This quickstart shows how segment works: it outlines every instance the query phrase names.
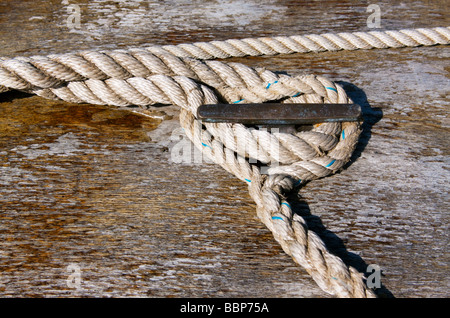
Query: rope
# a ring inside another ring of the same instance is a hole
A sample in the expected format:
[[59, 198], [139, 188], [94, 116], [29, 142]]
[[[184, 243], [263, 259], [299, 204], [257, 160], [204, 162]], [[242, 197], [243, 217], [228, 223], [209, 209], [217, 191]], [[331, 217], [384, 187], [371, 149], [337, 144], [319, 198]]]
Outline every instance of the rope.
[[[170, 57], [166, 53], [182, 58], [191, 58], [203, 60], [222, 58], [282, 54], [346, 50], [427, 46], [439, 44], [449, 44], [450, 32], [450, 27], [407, 29], [396, 31], [379, 31], [344, 33], [333, 34], [327, 33], [319, 35], [315, 34], [302, 36], [298, 35], [286, 37], [234, 39], [222, 41], [201, 42], [190, 44], [169, 45], [144, 49], [116, 50], [107, 52], [90, 51], [26, 58], [22, 57], [10, 59], [0, 57], [0, 92], [10, 89], [29, 90], [34, 86], [42, 88], [49, 88], [65, 82], [93, 79], [104, 80], [108, 78], [115, 78], [146, 77], [152, 73], [159, 74], [168, 74], [165, 66], [169, 63], [176, 67], [177, 61]], [[166, 57], [166, 61], [147, 55], [148, 51]]]
[[[0, 93], [13, 89], [36, 94], [43, 97], [77, 103], [122, 106], [138, 105], [144, 107], [157, 104], [173, 104], [181, 107], [180, 122], [187, 135], [204, 154], [248, 185], [250, 195], [257, 205], [257, 214], [286, 253], [305, 269], [323, 290], [339, 297], [375, 297], [375, 293], [366, 286], [364, 275], [330, 252], [317, 234], [309, 229], [304, 218], [293, 212], [286, 195], [295, 188], [311, 180], [327, 176], [341, 169], [350, 158], [361, 132], [360, 122], [326, 123], [316, 125], [309, 131], [291, 133], [252, 128], [236, 123], [201, 123], [196, 117], [198, 107], [203, 104], [279, 101], [286, 103], [352, 103], [341, 87], [323, 77], [311, 75], [293, 76], [278, 74], [263, 68], [252, 68], [239, 63], [230, 63], [214, 60], [219, 58], [313, 52], [446, 44], [450, 44], [450, 28], [442, 28], [362, 32], [219, 41], [108, 51], [86, 51], [56, 55], [8, 58], [0, 58]], [[268, 168], [267, 175], [261, 173], [262, 167]]]

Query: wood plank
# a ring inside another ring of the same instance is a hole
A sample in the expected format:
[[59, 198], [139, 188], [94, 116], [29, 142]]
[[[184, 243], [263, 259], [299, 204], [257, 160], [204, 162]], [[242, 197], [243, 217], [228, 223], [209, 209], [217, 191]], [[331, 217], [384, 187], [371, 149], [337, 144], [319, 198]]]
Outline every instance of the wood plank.
[[[0, 94], [0, 296], [5, 297], [50, 297], [55, 296], [120, 297], [329, 297], [282, 250], [256, 216], [255, 207], [243, 183], [211, 163], [173, 163], [173, 147], [179, 144], [181, 131], [177, 122], [178, 110], [172, 106], [151, 111], [151, 118], [104, 106], [80, 105], [51, 101], [15, 92]], [[383, 270], [384, 292], [397, 297], [448, 297], [448, 242], [449, 124], [448, 117], [450, 84], [447, 47], [437, 47], [283, 55], [272, 57], [235, 58], [230, 60], [292, 74], [318, 74], [340, 82], [362, 110], [366, 121], [360, 144], [350, 165], [339, 174], [309, 183], [299, 191], [299, 205], [310, 226], [319, 232], [330, 247], [349, 263], [363, 270], [370, 264], [378, 264]], [[229, 0], [218, 2], [182, 2], [175, 6], [168, 2], [70, 1], [81, 8], [80, 28], [69, 29], [67, 6], [56, 0], [24, 3], [9, 0], [0, 2], [0, 56], [27, 56], [95, 48], [108, 49], [152, 44], [169, 44], [251, 37], [350, 31], [367, 31], [367, 4], [359, 1], [300, 2], [296, 1], [268, 2]], [[439, 1], [418, 1], [421, 5], [381, 1], [382, 29], [449, 26], [448, 6]], [[80, 288], [71, 288], [67, 281], [78, 267], [80, 271]]]

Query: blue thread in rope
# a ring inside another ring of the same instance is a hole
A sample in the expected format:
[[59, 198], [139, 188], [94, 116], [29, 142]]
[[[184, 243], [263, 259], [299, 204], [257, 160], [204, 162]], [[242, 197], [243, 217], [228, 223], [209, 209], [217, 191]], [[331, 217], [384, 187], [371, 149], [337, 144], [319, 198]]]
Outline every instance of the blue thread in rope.
[[275, 81], [272, 83], [268, 83], [268, 86], [267, 84], [266, 89], [269, 89], [272, 84], [274, 84], [278, 83], [278, 79], [277, 81]]
[[324, 167], [328, 167], [327, 168], [331, 166], [336, 160], [335, 159], [333, 160], [326, 166]]
[[285, 202], [283, 202], [282, 205], [285, 205], [289, 208], [291, 208], [289, 204]]
[[332, 87], [326, 87], [326, 89], [332, 90], [336, 92], [338, 92], [337, 89], [336, 89]]
[[239, 103], [245, 100], [243, 99], [235, 101], [232, 103], [236, 103], [234, 104]]
[[208, 147], [212, 149], [212, 147], [204, 143], [202, 143], [203, 146]]
[[275, 220], [275, 219], [282, 220], [283, 222], [283, 218], [278, 216], [273, 216], [272, 219]]
[[244, 179], [245, 181], [250, 182], [252, 181], [248, 179]]
[[343, 141], [345, 138], [345, 132], [343, 129], [342, 134], [342, 136], [341, 134]]

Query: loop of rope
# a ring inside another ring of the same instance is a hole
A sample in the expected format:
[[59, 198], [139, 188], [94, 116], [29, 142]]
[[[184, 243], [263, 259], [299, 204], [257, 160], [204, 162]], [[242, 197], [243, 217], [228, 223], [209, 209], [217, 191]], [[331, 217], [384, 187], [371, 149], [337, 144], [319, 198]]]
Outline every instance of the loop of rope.
[[[123, 106], [135, 105], [145, 107], [157, 104], [173, 104], [181, 107], [180, 122], [188, 137], [210, 159], [248, 184], [250, 195], [257, 205], [257, 215], [272, 233], [285, 252], [307, 271], [324, 291], [340, 297], [375, 297], [374, 292], [366, 286], [364, 275], [328, 251], [318, 235], [309, 229], [304, 218], [293, 212], [286, 196], [293, 188], [308, 181], [335, 173], [347, 163], [356, 146], [361, 130], [360, 123], [355, 122], [318, 124], [308, 131], [290, 133], [251, 128], [237, 123], [202, 123], [196, 117], [198, 107], [203, 104], [280, 101], [290, 103], [352, 103], [341, 87], [323, 77], [311, 75], [293, 76], [278, 74], [262, 68], [252, 68], [239, 63], [228, 63], [210, 60], [235, 56], [287, 54], [297, 52], [310, 52], [446, 44], [450, 44], [450, 28], [432, 28], [382, 32], [378, 31], [234, 40], [205, 42], [138, 49], [106, 51], [91, 51], [34, 57], [0, 58], [0, 93], [14, 89], [36, 94], [43, 97], [77, 103]], [[262, 167], [267, 167], [267, 175], [261, 172]]]

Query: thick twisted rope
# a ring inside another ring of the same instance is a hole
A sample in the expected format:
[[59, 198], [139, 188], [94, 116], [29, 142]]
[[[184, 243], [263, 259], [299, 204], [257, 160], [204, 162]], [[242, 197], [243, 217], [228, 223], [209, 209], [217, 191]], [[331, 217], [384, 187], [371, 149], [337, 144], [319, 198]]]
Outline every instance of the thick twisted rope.
[[[198, 107], [203, 104], [277, 101], [299, 103], [347, 103], [351, 102], [340, 86], [320, 76], [296, 76], [280, 75], [262, 68], [251, 68], [239, 63], [226, 63], [210, 59], [250, 55], [270, 55], [284, 53], [347, 50], [443, 44], [450, 44], [450, 28], [434, 28], [364, 33], [360, 32], [205, 42], [138, 49], [105, 51], [87, 51], [57, 55], [11, 58], [0, 58], [0, 93], [12, 89], [38, 94], [46, 98], [66, 100], [70, 102], [120, 106], [166, 104], [181, 106], [180, 122], [188, 137], [213, 161], [248, 184], [250, 194], [257, 205], [257, 214], [286, 252], [307, 271], [324, 291], [340, 297], [375, 297], [374, 292], [367, 287], [363, 275], [330, 252], [318, 235], [309, 229], [304, 219], [293, 211], [285, 197], [294, 187], [311, 180], [329, 175], [341, 169], [349, 159], [357, 143], [361, 131], [359, 123], [323, 123], [308, 131], [289, 133], [250, 128], [240, 124], [218, 123], [201, 123], [196, 117]], [[261, 166], [268, 167], [268, 175], [261, 174]]]
[[[450, 42], [450, 27], [407, 29], [396, 31], [347, 32], [334, 34], [330, 33], [291, 36], [287, 37], [233, 39], [222, 41], [201, 42], [190, 44], [171, 45], [147, 48], [151, 52], [167, 52], [174, 56], [184, 58], [188, 57], [202, 60], [233, 57], [268, 55], [327, 51], [426, 46], [439, 44], [444, 45]], [[168, 74], [166, 66], [171, 63], [178, 63], [173, 60], [167, 60], [162, 63], [155, 58], [145, 55], [145, 50], [131, 50], [123, 51], [118, 50], [107, 52], [85, 51], [83, 52], [15, 59], [0, 58], [0, 93], [9, 89], [16, 89], [27, 90], [34, 86], [44, 88], [52, 87], [62, 82], [78, 81], [91, 78], [102, 80], [114, 78], [145, 77], [153, 73], [160, 74]]]

